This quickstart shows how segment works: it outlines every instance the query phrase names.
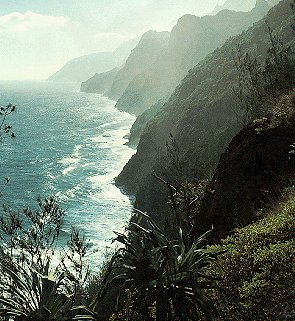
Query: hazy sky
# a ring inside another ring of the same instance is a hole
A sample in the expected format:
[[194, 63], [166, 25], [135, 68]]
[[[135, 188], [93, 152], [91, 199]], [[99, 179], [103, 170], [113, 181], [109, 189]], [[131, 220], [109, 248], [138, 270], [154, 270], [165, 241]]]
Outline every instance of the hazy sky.
[[72, 58], [93, 52], [112, 50], [124, 41], [140, 35], [149, 29], [160, 30], [170, 30], [180, 17], [184, 14], [189, 13], [201, 16], [212, 11], [216, 4], [226, 0], [0, 0], [0, 79], [44, 79], [61, 67], [67, 61]]

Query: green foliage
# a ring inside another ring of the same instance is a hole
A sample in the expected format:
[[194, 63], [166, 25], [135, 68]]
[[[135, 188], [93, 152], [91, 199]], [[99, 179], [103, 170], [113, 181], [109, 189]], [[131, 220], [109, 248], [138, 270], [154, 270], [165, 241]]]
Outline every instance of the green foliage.
[[7, 254], [1, 252], [1, 263], [0, 263], [2, 275], [0, 283], [1, 290], [0, 303], [0, 315], [6, 317], [12, 317], [16, 320], [28, 321], [31, 320], [41, 321], [58, 320], [67, 320], [67, 312], [71, 307], [71, 294], [66, 292], [66, 285], [67, 279], [64, 274], [50, 274], [48, 269], [44, 276], [26, 265], [14, 263]]
[[238, 230], [224, 241], [222, 246], [213, 246], [213, 250], [227, 250], [225, 254], [219, 257], [218, 262], [213, 263], [211, 273], [220, 279], [219, 283], [221, 291], [216, 291], [213, 295], [215, 299], [216, 305], [222, 319], [227, 320], [294, 320], [295, 314], [294, 303], [295, 295], [295, 202], [294, 193], [267, 217], [254, 224]]
[[295, 83], [295, 66], [294, 53], [289, 46], [284, 45], [280, 38], [272, 32], [268, 25], [267, 29], [270, 41], [270, 45], [265, 59], [263, 63], [258, 62], [257, 58], [252, 58], [249, 53], [242, 54], [241, 45], [237, 45], [236, 51], [234, 54], [234, 60], [238, 74], [238, 85], [235, 91], [235, 96], [237, 97], [242, 113], [237, 112], [237, 116], [242, 118], [242, 122], [244, 125], [257, 118], [261, 118], [272, 111], [271, 109], [282, 95], [289, 94], [293, 90]]
[[16, 136], [12, 130], [12, 126], [8, 124], [6, 124], [6, 121], [7, 117], [16, 111], [16, 106], [12, 104], [9, 104], [5, 106], [0, 106], [0, 140], [3, 136], [4, 135], [9, 135], [13, 138]]
[[206, 251], [201, 247], [208, 234], [201, 235], [191, 246], [186, 245], [183, 234], [180, 228], [178, 238], [174, 240], [169, 240], [150, 218], [145, 214], [138, 211], [127, 230], [128, 234], [117, 233], [117, 241], [124, 245], [116, 254], [112, 273], [106, 284], [106, 290], [112, 287], [117, 289], [117, 296], [119, 312], [111, 320], [123, 320], [159, 320], [163, 321], [182, 320], [213, 319], [213, 313], [212, 305], [205, 292], [214, 286], [214, 280], [206, 274], [207, 267], [216, 257], [219, 253], [215, 251]]
[[4, 248], [11, 257], [17, 258], [22, 262], [31, 266], [41, 274], [45, 273], [54, 253], [55, 247], [55, 243], [59, 235], [64, 216], [64, 211], [60, 209], [53, 197], [45, 200], [38, 199], [38, 208], [34, 211], [28, 208], [19, 213], [4, 207], [4, 213], [0, 218], [0, 238], [2, 239]]
[[88, 268], [83, 261], [87, 247], [85, 240], [77, 231], [73, 230], [67, 249], [62, 256], [57, 253], [56, 242], [59, 236], [64, 216], [64, 212], [57, 204], [53, 198], [38, 201], [38, 208], [34, 210], [26, 209], [21, 212], [15, 212], [6, 208], [0, 220], [0, 237], [1, 241], [0, 254], [0, 315], [6, 319], [27, 321], [32, 320], [37, 321], [58, 320], [62, 321], [71, 319], [75, 313], [72, 309], [81, 299], [81, 289], [87, 275], [83, 270]]
[[169, 140], [166, 144], [167, 153], [165, 163], [161, 171], [161, 177], [154, 170], [153, 176], [161, 182], [168, 188], [169, 194], [167, 203], [173, 211], [175, 218], [170, 214], [165, 226], [165, 234], [173, 236], [178, 235], [178, 229], [181, 228], [186, 236], [186, 240], [193, 239], [192, 232], [195, 224], [199, 224], [199, 215], [198, 211], [201, 200], [206, 190], [213, 167], [209, 162], [201, 162], [197, 152], [193, 152], [192, 155], [183, 155], [179, 146], [171, 133], [169, 139]]
[[294, 20], [293, 18], [294, 24], [292, 24], [292, 28], [295, 33], [295, 0], [292, 0], [291, 3], [291, 7], [294, 13]]
[[[0, 106], [0, 142], [3, 138], [3, 137], [8, 135], [12, 138], [15, 138], [15, 134], [13, 131], [12, 126], [6, 123], [7, 118], [16, 111], [16, 106], [11, 104], [7, 104], [9, 105], [5, 106], [6, 107]], [[5, 178], [4, 181], [4, 183], [2, 187], [0, 187], [0, 198], [1, 198], [3, 191], [6, 187], [8, 184], [10, 180], [10, 178]]]

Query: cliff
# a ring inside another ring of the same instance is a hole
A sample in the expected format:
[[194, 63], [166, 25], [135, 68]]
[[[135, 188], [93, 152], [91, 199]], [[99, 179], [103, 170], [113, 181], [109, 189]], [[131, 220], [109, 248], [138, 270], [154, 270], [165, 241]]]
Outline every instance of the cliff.
[[117, 74], [120, 69], [119, 68], [115, 68], [107, 72], [101, 73], [97, 73], [92, 77], [86, 81], [82, 82], [80, 90], [81, 92], [105, 94], [110, 89]]
[[147, 31], [142, 37], [140, 41], [136, 47], [132, 51], [123, 67], [117, 74], [110, 89], [106, 95], [112, 99], [117, 100], [122, 94], [126, 89], [130, 82], [138, 75], [150, 66], [167, 46], [170, 34], [169, 32], [165, 32]]
[[258, 219], [257, 212], [275, 200], [280, 199], [283, 190], [291, 185], [295, 172], [295, 158], [292, 150], [295, 138], [295, 94], [281, 98], [276, 107], [279, 112], [280, 116], [273, 114], [263, 119], [263, 124], [257, 120], [244, 128], [233, 138], [228, 147], [221, 157], [215, 173], [202, 202], [199, 215], [203, 218], [202, 223], [204, 229], [210, 228], [213, 224], [215, 228], [215, 236], [224, 237], [235, 228], [247, 225]]
[[[158, 102], [155, 104], [158, 108], [151, 108], [155, 105], [143, 112], [143, 114], [138, 117], [132, 127], [129, 140], [131, 146], [135, 146], [139, 142], [140, 136], [148, 122], [161, 110], [160, 106], [170, 97], [168, 90], [167, 94], [160, 99], [160, 103]], [[241, 14], [234, 12], [225, 10], [225, 11], [220, 13], [215, 17], [211, 19], [220, 22], [220, 26], [222, 26], [222, 21], [226, 21], [231, 14], [233, 21], [236, 16], [236, 21], [234, 22], [232, 27], [235, 28], [235, 25], [240, 26], [240, 22]], [[263, 0], [258, 2], [256, 8], [252, 11], [253, 19], [261, 17], [262, 13], [267, 11], [269, 8], [265, 1]], [[224, 29], [229, 28], [226, 23], [223, 27]], [[247, 12], [246, 16], [250, 16]], [[242, 17], [246, 15], [242, 14]]]
[[58, 71], [48, 78], [49, 81], [60, 81], [81, 82], [85, 81], [91, 77], [96, 73], [106, 72], [114, 68], [121, 66], [125, 62], [131, 51], [135, 47], [138, 42], [138, 39], [132, 39], [120, 45], [117, 49], [112, 52], [100, 52], [91, 54], [73, 59], [68, 62]]
[[247, 28], [255, 22], [262, 18], [270, 8], [266, 1], [260, 0], [259, 5], [250, 12], [243, 12], [223, 11], [214, 16], [197, 17], [192, 15], [186, 15], [181, 18], [171, 32], [168, 48], [157, 59], [151, 66], [132, 80], [125, 91], [119, 99], [116, 106], [120, 110], [129, 112], [136, 115], [139, 115], [158, 101], [171, 94], [189, 70], [231, 36], [235, 35]]
[[193, 163], [196, 159], [216, 165], [220, 156], [225, 150], [231, 140], [239, 130], [235, 114], [238, 107], [233, 91], [237, 83], [237, 74], [232, 57], [232, 52], [236, 50], [236, 46], [240, 43], [243, 51], [261, 59], [266, 53], [269, 46], [269, 37], [266, 26], [266, 21], [273, 31], [278, 34], [285, 44], [294, 43], [294, 35], [290, 27], [293, 22], [292, 11], [290, 7], [290, 1], [285, 0], [270, 10], [267, 16], [241, 35], [231, 38], [221, 47], [216, 50], [189, 72], [162, 109], [153, 120], [149, 122], [141, 137], [136, 154], [130, 160], [116, 180], [117, 185], [124, 186], [129, 193], [135, 194], [137, 198], [135, 206], [155, 216], [167, 209], [165, 201], [166, 189], [150, 175], [154, 169], [161, 174], [167, 162], [165, 145], [171, 133], [180, 146], [180, 157], [188, 163]]

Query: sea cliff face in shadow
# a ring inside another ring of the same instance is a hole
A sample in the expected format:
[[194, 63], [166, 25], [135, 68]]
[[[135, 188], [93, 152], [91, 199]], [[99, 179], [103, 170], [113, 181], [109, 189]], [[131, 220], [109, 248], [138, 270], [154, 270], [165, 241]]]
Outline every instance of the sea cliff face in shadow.
[[263, 57], [266, 53], [269, 46], [269, 39], [266, 22], [275, 33], [279, 35], [285, 44], [294, 44], [294, 36], [290, 27], [292, 23], [292, 12], [289, 1], [284, 1], [270, 10], [267, 16], [241, 35], [231, 38], [221, 47], [216, 50], [189, 72], [159, 113], [149, 122], [140, 139], [137, 152], [130, 160], [116, 180], [117, 184], [125, 186], [127, 191], [137, 195], [137, 201], [135, 205], [139, 208], [155, 215], [164, 208], [168, 208], [163, 196], [167, 195], [165, 188], [151, 176], [152, 170], [162, 171], [165, 166], [165, 146], [171, 132], [178, 143], [182, 157], [186, 158], [188, 163], [196, 157], [216, 165], [220, 156], [239, 129], [234, 111], [238, 106], [233, 93], [233, 89], [237, 83], [237, 74], [232, 57], [232, 51], [236, 51], [236, 46], [240, 43], [243, 51], [251, 53], [255, 57]]

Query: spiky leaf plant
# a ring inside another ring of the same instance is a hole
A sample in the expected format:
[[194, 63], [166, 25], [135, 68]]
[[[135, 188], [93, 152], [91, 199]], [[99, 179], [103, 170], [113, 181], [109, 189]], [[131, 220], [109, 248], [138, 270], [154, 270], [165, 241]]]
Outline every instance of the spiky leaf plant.
[[31, 320], [39, 321], [60, 320], [66, 320], [66, 312], [71, 303], [71, 295], [66, 290], [66, 285], [67, 279], [65, 274], [54, 275], [49, 273], [49, 264], [47, 267], [47, 272], [44, 276], [32, 268], [22, 266], [13, 262], [9, 256], [2, 252], [0, 266], [2, 274], [0, 282], [1, 291], [0, 298], [0, 315], [7, 318], [8, 317], [14, 320], [30, 321]]
[[[179, 237], [175, 240], [169, 240], [148, 215], [137, 210], [136, 216], [128, 228], [126, 234], [117, 233], [117, 240], [124, 246], [116, 254], [116, 258], [111, 277], [107, 282], [106, 288], [116, 288], [119, 306], [123, 307], [124, 318], [130, 320], [139, 320], [184, 321], [204, 319], [213, 319], [212, 305], [206, 295], [207, 289], [214, 287], [215, 281], [205, 272], [208, 265], [220, 254], [216, 252], [209, 252], [203, 249], [202, 244], [210, 232], [206, 233], [198, 238], [192, 245], [187, 246], [181, 229], [179, 229]], [[132, 304], [125, 306], [127, 296], [131, 297]]]

